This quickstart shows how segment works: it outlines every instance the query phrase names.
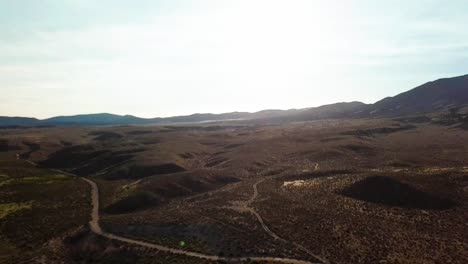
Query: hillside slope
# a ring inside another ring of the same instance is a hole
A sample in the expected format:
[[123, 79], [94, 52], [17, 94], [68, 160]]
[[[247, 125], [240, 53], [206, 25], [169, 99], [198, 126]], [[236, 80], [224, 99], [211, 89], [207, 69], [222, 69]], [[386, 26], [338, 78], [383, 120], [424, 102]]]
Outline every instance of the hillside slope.
[[468, 75], [458, 77], [441, 79], [427, 83], [393, 97], [388, 97], [373, 104], [368, 113], [373, 116], [393, 116], [426, 113], [441, 110], [447, 107], [458, 106], [468, 104]]

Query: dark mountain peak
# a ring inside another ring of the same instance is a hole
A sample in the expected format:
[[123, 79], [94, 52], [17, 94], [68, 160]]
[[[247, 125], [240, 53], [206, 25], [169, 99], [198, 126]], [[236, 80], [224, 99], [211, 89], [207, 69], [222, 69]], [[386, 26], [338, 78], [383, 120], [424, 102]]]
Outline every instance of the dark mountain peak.
[[425, 113], [440, 110], [447, 107], [468, 104], [468, 75], [458, 77], [438, 79], [438, 80], [426, 83], [413, 89], [395, 96], [385, 98], [374, 104], [370, 112], [372, 115], [386, 116], [390, 116]]

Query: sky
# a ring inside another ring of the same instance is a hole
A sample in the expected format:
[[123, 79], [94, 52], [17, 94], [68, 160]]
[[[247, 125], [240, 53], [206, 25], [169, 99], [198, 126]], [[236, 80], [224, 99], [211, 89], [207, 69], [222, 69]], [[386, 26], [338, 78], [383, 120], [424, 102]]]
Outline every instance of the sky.
[[337, 102], [359, 101], [370, 103], [408, 90], [431, 80], [468, 74], [468, 0], [389, 0], [385, 1], [365, 0], [192, 0], [141, 0], [137, 1], [113, 0], [0, 0], [0, 116], [23, 116], [45, 118], [60, 115], [99, 113], [129, 114], [144, 117], [161, 117], [199, 113], [214, 113], [312, 107]]

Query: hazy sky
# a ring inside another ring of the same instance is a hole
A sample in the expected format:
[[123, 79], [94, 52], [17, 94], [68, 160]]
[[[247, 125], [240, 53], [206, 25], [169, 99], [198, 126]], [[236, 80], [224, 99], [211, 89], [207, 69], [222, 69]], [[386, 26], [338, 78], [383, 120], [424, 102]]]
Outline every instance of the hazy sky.
[[307, 0], [263, 1], [247, 0], [140, 1], [112, 0], [0, 0], [0, 115], [32, 116], [41, 118], [60, 115], [107, 112], [147, 117], [166, 116], [204, 112], [254, 111], [272, 108], [288, 109], [315, 106], [334, 102], [359, 100], [368, 103], [402, 92], [432, 79], [468, 74], [468, 0], [403, 0], [387, 1], [365, 0]]

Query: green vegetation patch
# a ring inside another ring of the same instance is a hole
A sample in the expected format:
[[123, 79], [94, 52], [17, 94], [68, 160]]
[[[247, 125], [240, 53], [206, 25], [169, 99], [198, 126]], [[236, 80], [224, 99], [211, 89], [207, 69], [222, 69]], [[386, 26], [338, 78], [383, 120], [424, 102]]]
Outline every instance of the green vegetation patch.
[[58, 182], [65, 181], [69, 180], [71, 177], [65, 175], [59, 174], [55, 174], [57, 175], [38, 176], [32, 177], [25, 177], [20, 181], [21, 183], [34, 184], [47, 184], [54, 183]]
[[9, 215], [22, 210], [31, 209], [32, 207], [32, 201], [24, 203], [12, 203], [0, 204], [0, 219], [2, 219], [8, 216]]
[[0, 172], [0, 187], [8, 184], [12, 182], [12, 178], [11, 180], [8, 175], [4, 174], [1, 174]]
[[13, 181], [12, 179], [0, 178], [0, 187], [6, 185], [7, 185], [13, 182]]
[[24, 167], [18, 166], [10, 166], [2, 167], [0, 164], [0, 174], [7, 175], [8, 177], [17, 178], [25, 177], [40, 176], [46, 176], [51, 174], [51, 172], [47, 170], [38, 169], [33, 167], [29, 167], [23, 166]]
[[70, 180], [71, 178], [72, 177], [60, 174], [55, 174], [55, 175], [33, 176], [18, 178], [0, 177], [0, 187], [3, 186], [11, 184], [49, 184], [62, 182]]

